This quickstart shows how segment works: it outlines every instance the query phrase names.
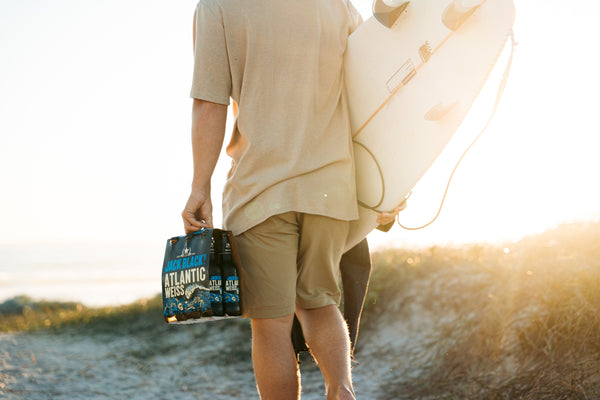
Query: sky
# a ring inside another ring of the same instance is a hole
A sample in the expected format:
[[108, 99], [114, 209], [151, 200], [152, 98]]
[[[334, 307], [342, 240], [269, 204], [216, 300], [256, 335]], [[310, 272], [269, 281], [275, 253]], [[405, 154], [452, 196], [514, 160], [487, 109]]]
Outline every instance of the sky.
[[[88, 2], [73, 0], [0, 0], [0, 244], [55, 242], [141, 242], [162, 244], [167, 238], [184, 233], [180, 215], [189, 193], [192, 169], [190, 133], [192, 50], [192, 16], [197, 1], [115, 0]], [[600, 37], [600, 4], [587, 0], [568, 4], [554, 0], [515, 0], [517, 16], [514, 29], [518, 45], [505, 95], [491, 126], [458, 168], [441, 215], [433, 225], [421, 231], [405, 231], [396, 225], [389, 234], [373, 233], [368, 237], [372, 247], [450, 244], [512, 240], [545, 230], [563, 222], [600, 219], [600, 188], [598, 184], [600, 132], [597, 122], [599, 112], [600, 64], [593, 40]], [[407, 226], [427, 222], [436, 212], [450, 170], [469, 140], [476, 135], [491, 110], [490, 94], [483, 94], [447, 150], [415, 189], [400, 220]], [[223, 154], [212, 179], [215, 224], [221, 225], [220, 196], [229, 161]], [[353, 0], [365, 20], [370, 14], [371, 1]], [[506, 51], [490, 81], [489, 93], [493, 93], [506, 56]], [[226, 131], [231, 132], [231, 117]]]

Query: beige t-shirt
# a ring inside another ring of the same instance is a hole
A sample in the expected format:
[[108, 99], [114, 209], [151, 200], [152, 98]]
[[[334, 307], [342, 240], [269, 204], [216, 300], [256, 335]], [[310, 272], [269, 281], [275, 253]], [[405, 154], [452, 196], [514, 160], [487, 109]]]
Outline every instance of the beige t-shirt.
[[348, 0], [200, 0], [197, 7], [195, 60], [191, 97], [227, 105], [231, 98], [240, 106], [227, 152], [233, 161], [223, 193], [224, 228], [239, 234], [274, 215], [289, 211], [317, 214], [343, 220], [358, 218], [350, 127], [342, 75], [342, 62], [348, 36], [363, 20]]

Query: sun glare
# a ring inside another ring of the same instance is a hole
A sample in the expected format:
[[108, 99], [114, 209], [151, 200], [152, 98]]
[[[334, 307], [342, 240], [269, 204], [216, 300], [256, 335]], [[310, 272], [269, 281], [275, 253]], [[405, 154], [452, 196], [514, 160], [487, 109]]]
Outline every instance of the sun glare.
[[[3, 224], [0, 240], [5, 243], [56, 240], [95, 240], [128, 238], [130, 232], [143, 232], [145, 241], [181, 232], [180, 211], [187, 195], [191, 170], [189, 143], [189, 94], [191, 60], [191, 17], [196, 2], [166, 6], [152, 1], [145, 8], [119, 3], [121, 17], [114, 19], [115, 1], [90, 6], [68, 0], [59, 4], [22, 2], [7, 4], [0, 16], [0, 46], [9, 57], [1, 66], [0, 130], [7, 133], [0, 137], [0, 165], [3, 170], [4, 206], [0, 211]], [[600, 217], [600, 187], [594, 184], [600, 161], [596, 154], [600, 139], [596, 121], [596, 93], [600, 90], [598, 61], [586, 38], [600, 37], [596, 20], [600, 5], [591, 2], [567, 9], [559, 1], [515, 0], [517, 14], [514, 30], [518, 44], [506, 90], [492, 123], [458, 168], [439, 219], [423, 232], [405, 232], [396, 227], [388, 234], [372, 233], [372, 244], [392, 244], [478, 241], [514, 238], [544, 230], [561, 222]], [[485, 89], [447, 149], [416, 188], [400, 218], [404, 225], [419, 225], [430, 220], [437, 211], [449, 174], [463, 150], [480, 131], [490, 114], [509, 50], [507, 46]], [[224, 154], [213, 177], [215, 220], [220, 221], [221, 192], [230, 162]], [[365, 20], [371, 16], [371, 0], [354, 0], [355, 5]], [[101, 33], [110, 14], [110, 32]], [[164, 30], [150, 29], [160, 20]], [[87, 16], [85, 22], [72, 16], [80, 14]], [[44, 199], [42, 207], [37, 202], [41, 193]], [[31, 34], [43, 29], [43, 37]], [[126, 15], [136, 15], [135, 24]]]

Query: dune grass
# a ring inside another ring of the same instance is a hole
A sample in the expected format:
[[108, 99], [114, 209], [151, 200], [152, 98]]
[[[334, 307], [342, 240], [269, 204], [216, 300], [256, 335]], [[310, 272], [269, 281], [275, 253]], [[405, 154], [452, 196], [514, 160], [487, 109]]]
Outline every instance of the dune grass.
[[372, 287], [367, 301], [366, 326], [371, 325], [382, 316], [403, 290], [417, 280], [429, 280], [432, 290], [422, 294], [427, 297], [427, 306], [442, 318], [448, 315], [454, 316], [439, 334], [439, 341], [446, 343], [435, 357], [422, 357], [433, 361], [423, 367], [426, 372], [418, 379], [407, 382], [401, 378], [385, 387], [386, 399], [416, 398], [429, 399], [600, 399], [600, 240], [600, 223], [563, 225], [552, 231], [505, 246], [486, 246], [482, 245], [451, 249], [432, 248], [422, 251], [389, 250], [375, 255]]
[[0, 332], [31, 332], [40, 331], [59, 332], [66, 328], [72, 327], [83, 333], [90, 331], [97, 333], [135, 332], [137, 330], [150, 328], [165, 321], [162, 318], [162, 299], [159, 295], [149, 299], [143, 299], [130, 304], [121, 306], [93, 307], [87, 307], [79, 303], [48, 301], [35, 301], [26, 296], [19, 296], [0, 304]]

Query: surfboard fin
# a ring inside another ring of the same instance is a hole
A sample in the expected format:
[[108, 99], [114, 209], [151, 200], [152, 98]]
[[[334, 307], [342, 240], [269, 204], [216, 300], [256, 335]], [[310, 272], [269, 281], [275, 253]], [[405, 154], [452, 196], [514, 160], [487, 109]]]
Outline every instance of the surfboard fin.
[[465, 7], [458, 4], [456, 0], [449, 4], [442, 14], [442, 21], [445, 26], [449, 29], [453, 31], [458, 29], [477, 9], [478, 5], [471, 7]]
[[456, 101], [449, 105], [447, 105], [441, 101], [432, 107], [425, 113], [424, 118], [425, 120], [435, 122], [439, 122], [454, 109], [457, 105], [459, 101]]
[[382, 24], [388, 28], [390, 28], [397, 22], [401, 15], [405, 12], [407, 8], [411, 1], [406, 1], [402, 2], [397, 6], [392, 6], [388, 5], [382, 0], [375, 0], [373, 6], [373, 14], [376, 19]]

